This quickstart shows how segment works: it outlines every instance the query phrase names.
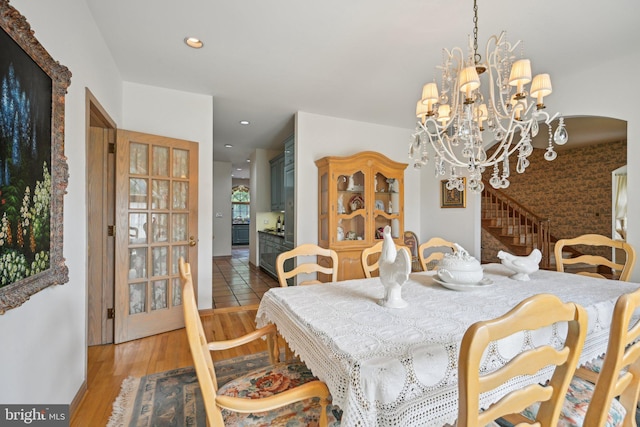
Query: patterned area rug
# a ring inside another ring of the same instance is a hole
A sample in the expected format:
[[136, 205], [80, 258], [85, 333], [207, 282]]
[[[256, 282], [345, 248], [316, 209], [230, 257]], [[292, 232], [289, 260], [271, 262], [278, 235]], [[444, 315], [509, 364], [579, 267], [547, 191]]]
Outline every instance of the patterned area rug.
[[[206, 417], [203, 403], [194, 367], [187, 367], [150, 375], [140, 378], [129, 377], [123, 381], [120, 394], [113, 403], [113, 412], [106, 427], [188, 427], [206, 426]], [[246, 372], [268, 365], [269, 359], [266, 351], [252, 355], [223, 360], [214, 364], [218, 378], [219, 385], [223, 385], [230, 380]]]

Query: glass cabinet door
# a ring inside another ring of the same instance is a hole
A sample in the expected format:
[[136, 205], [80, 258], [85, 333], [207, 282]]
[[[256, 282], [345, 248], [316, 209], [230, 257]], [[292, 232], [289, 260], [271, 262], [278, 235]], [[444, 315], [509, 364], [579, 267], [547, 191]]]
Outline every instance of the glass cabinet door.
[[336, 235], [336, 241], [346, 241], [363, 240], [367, 238], [366, 234], [366, 209], [365, 190], [366, 174], [360, 170], [350, 175], [339, 175], [335, 184], [337, 187], [337, 212], [338, 224], [335, 231]]
[[400, 183], [398, 179], [391, 176], [387, 176], [381, 172], [376, 172], [374, 178], [374, 198], [375, 196], [374, 209], [375, 239], [383, 239], [383, 229], [388, 224], [391, 228], [391, 233], [393, 238], [400, 238], [402, 231], [400, 228]]
[[[320, 240], [327, 242], [329, 238], [328, 224], [329, 218], [329, 194], [328, 173], [323, 173], [320, 178], [320, 185], [319, 218], [319, 230]], [[290, 229], [291, 227], [287, 228]]]

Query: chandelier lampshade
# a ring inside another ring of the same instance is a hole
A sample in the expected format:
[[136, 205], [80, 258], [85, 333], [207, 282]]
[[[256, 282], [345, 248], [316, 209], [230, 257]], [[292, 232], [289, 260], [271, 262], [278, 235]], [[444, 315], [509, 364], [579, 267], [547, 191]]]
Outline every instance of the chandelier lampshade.
[[[516, 172], [523, 173], [529, 164], [528, 158], [533, 150], [530, 140], [538, 134], [540, 123], [549, 127], [549, 141], [544, 157], [548, 160], [555, 159], [554, 143], [560, 145], [566, 143], [568, 138], [563, 119], [559, 114], [551, 115], [545, 111], [544, 98], [553, 92], [549, 74], [539, 74], [532, 78], [531, 60], [524, 58], [519, 58], [516, 49], [520, 43], [508, 43], [505, 32], [490, 37], [486, 45], [484, 60], [478, 52], [477, 31], [477, 5], [474, 0], [474, 38], [470, 41], [467, 54], [460, 48], [444, 49], [440, 88], [436, 81], [424, 84], [421, 97], [416, 106], [417, 127], [410, 140], [409, 155], [417, 169], [429, 162], [429, 155], [433, 152], [436, 175], [448, 175], [447, 188], [464, 189], [463, 175], [468, 175], [468, 187], [471, 191], [480, 192], [484, 189], [482, 174], [487, 168], [493, 168], [490, 184], [495, 188], [506, 188], [509, 184], [511, 154], [517, 157]], [[557, 126], [554, 133], [551, 125], [557, 118]]]
[[437, 103], [439, 97], [436, 83], [428, 83], [424, 85], [422, 93], [422, 97], [420, 101], [423, 105], [424, 103], [427, 107], [427, 115], [433, 115], [433, 105]]
[[522, 59], [515, 62], [512, 66], [509, 81], [510, 86], [517, 86], [516, 97], [521, 96], [522, 90], [524, 85], [531, 82], [531, 69], [530, 60], [526, 59]]
[[445, 123], [451, 119], [450, 115], [451, 113], [450, 106], [446, 104], [443, 104], [438, 106], [438, 116], [437, 120], [440, 121], [443, 127]]
[[416, 114], [417, 118], [421, 121], [425, 119], [429, 112], [429, 107], [426, 103], [425, 105], [421, 99], [417, 103], [416, 110]]
[[546, 95], [547, 96], [552, 93], [552, 87], [550, 78], [549, 74], [538, 74], [534, 79], [531, 86], [531, 91], [530, 96], [537, 99], [537, 108], [544, 108], [543, 99]]
[[471, 100], [471, 92], [479, 88], [480, 86], [480, 79], [475, 67], [474, 65], [463, 68], [459, 75], [459, 90], [465, 94], [467, 100]]

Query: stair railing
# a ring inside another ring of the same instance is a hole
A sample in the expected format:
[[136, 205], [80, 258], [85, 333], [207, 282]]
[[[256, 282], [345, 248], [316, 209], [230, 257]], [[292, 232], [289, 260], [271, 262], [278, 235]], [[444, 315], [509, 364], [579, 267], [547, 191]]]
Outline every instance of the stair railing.
[[513, 227], [513, 234], [518, 234], [525, 244], [531, 242], [532, 246], [539, 249], [542, 253], [541, 268], [549, 268], [551, 264], [551, 254], [552, 248], [550, 242], [550, 220], [547, 218], [541, 218], [502, 192], [486, 185], [482, 193], [482, 201], [485, 211], [489, 213], [491, 218], [499, 219], [500, 223], [505, 227]]

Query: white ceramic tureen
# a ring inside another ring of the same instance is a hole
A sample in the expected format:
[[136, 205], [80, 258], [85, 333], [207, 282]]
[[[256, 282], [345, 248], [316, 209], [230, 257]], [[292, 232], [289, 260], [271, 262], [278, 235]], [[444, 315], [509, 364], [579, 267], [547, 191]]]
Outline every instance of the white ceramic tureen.
[[448, 283], [461, 284], [475, 284], [479, 282], [483, 279], [483, 271], [479, 261], [475, 258], [469, 255], [467, 251], [457, 244], [455, 244], [457, 250], [453, 253], [445, 255], [442, 260], [438, 263], [437, 270], [437, 275], [440, 280]]

